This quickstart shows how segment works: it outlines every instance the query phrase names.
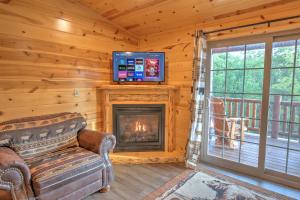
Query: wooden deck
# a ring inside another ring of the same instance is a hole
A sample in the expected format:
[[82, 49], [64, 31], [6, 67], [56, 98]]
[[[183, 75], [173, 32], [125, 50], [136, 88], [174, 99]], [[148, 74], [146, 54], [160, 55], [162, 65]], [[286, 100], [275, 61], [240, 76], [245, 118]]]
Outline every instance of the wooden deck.
[[[288, 141], [268, 138], [267, 146], [266, 159], [266, 168], [272, 170], [281, 172], [300, 177], [300, 143], [295, 141], [289, 143], [289, 152], [285, 149], [288, 145]], [[238, 146], [234, 149], [224, 148], [224, 152], [222, 154], [222, 147], [216, 146], [214, 140], [213, 135], [210, 140], [209, 145], [208, 154], [223, 158], [229, 160], [242, 163], [248, 165], [256, 167], [258, 166], [259, 142], [259, 137], [256, 135], [246, 134], [244, 140], [248, 142], [243, 142], [240, 149], [238, 140], [234, 143]], [[288, 166], [286, 170], [286, 163], [288, 163]], [[288, 156], [288, 162], [285, 161]]]

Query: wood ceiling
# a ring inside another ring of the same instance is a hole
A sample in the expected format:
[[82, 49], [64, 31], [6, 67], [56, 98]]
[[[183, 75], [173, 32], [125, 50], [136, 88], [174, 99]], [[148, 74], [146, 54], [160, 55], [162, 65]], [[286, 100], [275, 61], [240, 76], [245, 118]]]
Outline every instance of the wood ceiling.
[[[199, 24], [210, 24], [212, 27], [217, 20], [217, 27], [223, 26], [226, 19], [228, 23], [235, 23], [241, 26], [241, 22], [239, 20], [243, 19], [246, 23], [250, 19], [255, 22], [272, 19], [279, 17], [285, 17], [294, 13], [300, 13], [300, 0], [76, 0], [96, 11], [104, 17], [121, 26], [131, 32], [139, 36], [150, 34], [188, 25]], [[286, 13], [280, 15], [282, 12]]]

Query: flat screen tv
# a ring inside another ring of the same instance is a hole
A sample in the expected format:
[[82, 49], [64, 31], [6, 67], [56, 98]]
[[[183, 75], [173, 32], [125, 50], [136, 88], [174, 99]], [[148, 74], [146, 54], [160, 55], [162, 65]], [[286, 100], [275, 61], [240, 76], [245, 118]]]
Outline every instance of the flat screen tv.
[[113, 55], [113, 81], [116, 82], [164, 82], [165, 72], [165, 52], [126, 52], [114, 51], [112, 55]]

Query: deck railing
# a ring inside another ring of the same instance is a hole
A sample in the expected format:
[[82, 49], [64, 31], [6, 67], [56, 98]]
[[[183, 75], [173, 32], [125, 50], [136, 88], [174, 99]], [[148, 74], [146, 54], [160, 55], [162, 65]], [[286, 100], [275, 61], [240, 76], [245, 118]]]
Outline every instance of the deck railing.
[[[269, 111], [269, 125], [268, 130], [270, 133], [271, 137], [276, 139], [280, 136], [281, 137], [287, 138], [289, 133], [291, 133], [291, 138], [300, 139], [300, 102], [292, 102], [282, 101], [281, 95], [277, 95], [272, 98]], [[261, 107], [262, 101], [255, 99], [230, 98], [226, 98], [226, 115], [229, 117], [241, 117], [246, 118], [245, 125], [247, 126], [248, 130], [255, 133], [259, 133], [260, 127], [261, 111]]]

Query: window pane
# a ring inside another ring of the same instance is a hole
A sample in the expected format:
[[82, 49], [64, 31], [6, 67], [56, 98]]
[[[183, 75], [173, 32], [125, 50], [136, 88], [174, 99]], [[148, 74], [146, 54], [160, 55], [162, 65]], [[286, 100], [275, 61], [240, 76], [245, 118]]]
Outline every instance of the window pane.
[[[286, 122], [274, 121], [269, 121], [268, 126], [267, 144], [270, 145], [278, 147], [287, 148], [288, 144], [288, 139], [290, 131], [290, 123]], [[275, 129], [272, 127], [280, 127], [280, 130]], [[285, 128], [282, 128], [284, 124]]]
[[299, 133], [300, 133], [299, 129], [300, 125], [299, 123], [296, 123], [294, 124], [295, 128], [290, 141], [289, 148], [289, 149], [294, 150], [300, 151], [300, 137]]
[[228, 70], [226, 76], [226, 92], [229, 93], [242, 93], [243, 91], [243, 84], [244, 70]]
[[225, 92], [225, 71], [214, 71], [210, 72], [212, 73], [212, 78], [211, 82], [212, 88], [212, 92]]
[[287, 150], [288, 149], [274, 147], [272, 146], [267, 146], [266, 151], [266, 158], [265, 167], [268, 169], [285, 173], [286, 166]]
[[271, 73], [270, 92], [272, 94], [290, 94], [292, 93], [292, 89], [293, 69], [291, 68], [287, 69], [272, 69]]
[[210, 96], [212, 97], [210, 98], [216, 97], [220, 98], [224, 98], [225, 94], [223, 93], [215, 92], [211, 92]]
[[244, 119], [244, 125], [246, 130], [245, 133], [244, 141], [255, 143], [259, 144], [260, 132], [260, 127], [261, 109], [261, 105], [262, 101], [261, 100], [262, 96], [260, 95], [252, 95], [246, 94], [248, 95], [244, 95], [244, 113], [243, 117]]
[[226, 146], [231, 146], [231, 148], [224, 148], [224, 159], [225, 159], [237, 162], [239, 161], [239, 151], [240, 141], [236, 140], [225, 139], [225, 141], [229, 144]]
[[[269, 116], [269, 120], [275, 121], [290, 122], [291, 103], [292, 96], [272, 95], [270, 95], [269, 100], [269, 110], [268, 114]], [[283, 125], [281, 123], [281, 131]]]
[[241, 163], [252, 166], [257, 167], [258, 165], [258, 161], [259, 145], [257, 144], [255, 144], [244, 142], [241, 145]]
[[228, 48], [227, 69], [235, 69], [244, 68], [244, 62], [245, 50], [245, 46], [243, 45], [241, 46], [233, 46]]
[[284, 131], [282, 130], [279, 131], [279, 130], [275, 128], [276, 129], [272, 128], [275, 127], [282, 126], [283, 122], [275, 121], [269, 121], [268, 124], [267, 141], [267, 145], [284, 148], [287, 148], [288, 144], [288, 137], [290, 129], [290, 123], [285, 123], [286, 125], [286, 127]]
[[265, 49], [265, 44], [263, 43], [261, 44], [255, 44], [247, 45], [246, 48], [246, 68], [264, 68]]
[[300, 177], [300, 172], [299, 168], [300, 164], [300, 151], [289, 150], [289, 159], [287, 171], [288, 174]]
[[232, 118], [238, 117], [239, 118], [243, 116], [243, 109], [244, 105], [243, 103], [242, 94], [227, 94], [226, 97], [226, 102], [225, 106], [226, 114], [227, 117]]
[[272, 64], [272, 68], [276, 68], [293, 67], [294, 65], [295, 47], [296, 41], [294, 40], [290, 40], [292, 41], [277, 42], [273, 43]]
[[296, 56], [297, 60], [296, 63], [296, 67], [300, 67], [300, 40], [298, 40], [297, 43], [297, 58]]
[[253, 69], [249, 70], [246, 70], [245, 73], [245, 81], [244, 92], [247, 93], [251, 93], [262, 94], [263, 88], [263, 76], [264, 72], [263, 69], [258, 69], [254, 70]]
[[291, 149], [295, 149], [300, 150], [299, 135], [300, 137], [299, 132], [300, 134], [299, 130], [300, 124], [298, 123], [290, 123], [289, 125], [291, 126], [290, 129], [291, 130], [289, 134], [290, 134], [290, 144], [289, 148]]
[[296, 95], [300, 95], [300, 68], [296, 68], [295, 71], [294, 79], [294, 83], [293, 94]]
[[227, 68], [226, 67], [226, 49], [228, 48], [217, 48], [212, 50], [212, 65], [211, 69], [214, 70], [218, 70]]
[[291, 111], [290, 116], [291, 114], [290, 118], [290, 122], [293, 123], [300, 123], [300, 102], [295, 100], [293, 97], [293, 102], [294, 103], [290, 104], [290, 109]]
[[294, 132], [290, 133], [290, 140], [289, 149], [300, 151], [300, 124], [298, 123], [291, 123], [291, 128], [293, 131]]
[[223, 138], [218, 136], [214, 134], [210, 134], [208, 140], [208, 154], [211, 155], [218, 157], [222, 157], [223, 153], [222, 154], [223, 148], [223, 140], [224, 140]]

